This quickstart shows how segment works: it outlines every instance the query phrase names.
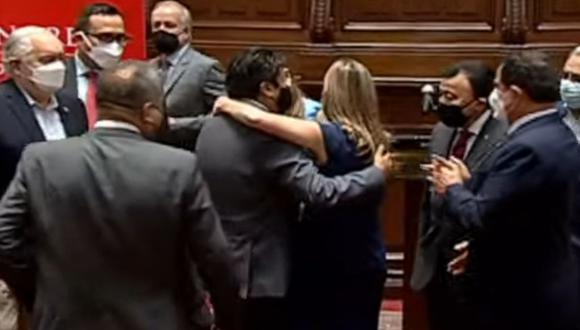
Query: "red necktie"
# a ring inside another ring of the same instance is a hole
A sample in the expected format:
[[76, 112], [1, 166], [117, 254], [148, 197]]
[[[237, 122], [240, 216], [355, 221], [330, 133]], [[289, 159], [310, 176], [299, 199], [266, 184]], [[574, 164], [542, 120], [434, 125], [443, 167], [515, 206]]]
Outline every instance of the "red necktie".
[[474, 134], [468, 130], [464, 129], [459, 133], [459, 136], [454, 146], [453, 146], [451, 154], [455, 157], [461, 160], [463, 160], [465, 156], [469, 140]]
[[93, 128], [98, 118], [98, 112], [96, 98], [97, 90], [97, 86], [98, 76], [96, 72], [90, 71], [87, 75], [89, 82], [87, 96], [86, 100], [87, 114], [89, 129]]

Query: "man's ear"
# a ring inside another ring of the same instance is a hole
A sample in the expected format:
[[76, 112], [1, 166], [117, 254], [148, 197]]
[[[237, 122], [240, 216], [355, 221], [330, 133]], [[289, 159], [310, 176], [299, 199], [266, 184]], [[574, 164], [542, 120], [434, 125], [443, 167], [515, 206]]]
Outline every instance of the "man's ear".
[[524, 93], [524, 91], [519, 87], [515, 85], [510, 85], [509, 89], [513, 91], [519, 96], [523, 95]]
[[264, 81], [260, 85], [260, 94], [272, 99], [275, 98], [276, 93], [276, 89], [273, 85], [272, 83]]
[[153, 103], [149, 102], [148, 102], [143, 105], [141, 113], [141, 121], [146, 124], [154, 124], [156, 123], [155, 118], [154, 111], [157, 111], [156, 107]]

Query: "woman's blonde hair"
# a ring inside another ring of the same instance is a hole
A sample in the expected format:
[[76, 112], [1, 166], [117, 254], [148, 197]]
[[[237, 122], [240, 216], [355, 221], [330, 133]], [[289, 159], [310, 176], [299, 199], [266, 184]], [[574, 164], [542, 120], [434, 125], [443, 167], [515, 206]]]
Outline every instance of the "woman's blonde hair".
[[377, 92], [370, 72], [364, 65], [357, 61], [349, 58], [343, 58], [334, 62], [327, 71], [324, 79], [323, 98], [323, 114], [329, 121], [339, 123], [355, 142], [361, 156], [372, 158], [379, 145], [383, 145], [388, 148], [389, 135], [382, 127], [379, 116]]

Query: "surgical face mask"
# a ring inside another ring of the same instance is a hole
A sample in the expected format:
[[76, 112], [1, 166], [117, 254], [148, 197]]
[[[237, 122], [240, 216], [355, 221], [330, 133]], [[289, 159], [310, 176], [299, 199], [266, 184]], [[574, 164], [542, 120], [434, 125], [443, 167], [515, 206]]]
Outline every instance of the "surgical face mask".
[[123, 46], [116, 42], [105, 44], [100, 44], [92, 48], [88, 55], [101, 69], [105, 69], [109, 68], [113, 66], [119, 62], [124, 51]]
[[568, 79], [562, 79], [560, 85], [560, 92], [562, 100], [570, 110], [580, 110], [580, 82], [575, 82]]
[[36, 67], [35, 68], [31, 68], [32, 72], [31, 76], [29, 78], [38, 88], [47, 93], [54, 94], [58, 90], [62, 89], [64, 85], [66, 69], [65, 64], [61, 61], [54, 61], [54, 62]]
[[503, 118], [503, 119], [507, 118], [503, 107], [503, 103], [499, 95], [497, 88], [492, 91], [492, 92], [489, 97], [488, 100], [489, 105], [493, 113], [494, 117], [499, 118]]

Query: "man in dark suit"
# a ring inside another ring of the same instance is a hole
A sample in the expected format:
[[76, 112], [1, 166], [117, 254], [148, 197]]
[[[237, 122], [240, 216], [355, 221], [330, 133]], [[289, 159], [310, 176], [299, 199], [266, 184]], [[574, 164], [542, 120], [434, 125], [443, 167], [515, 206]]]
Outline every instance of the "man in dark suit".
[[96, 3], [87, 6], [79, 17], [73, 31], [73, 37], [77, 50], [74, 56], [66, 61], [67, 72], [64, 89], [65, 92], [82, 100], [86, 107], [89, 126], [92, 128], [98, 117], [96, 102], [97, 83], [99, 72], [116, 64], [121, 58], [128, 39], [126, 34], [123, 14], [115, 7], [106, 3]]
[[195, 147], [195, 141], [205, 120], [212, 110], [217, 97], [224, 94], [224, 75], [220, 64], [216, 59], [203, 55], [191, 47], [192, 25], [192, 19], [189, 10], [183, 5], [176, 1], [162, 1], [155, 4], [151, 14], [152, 42], [159, 55], [154, 61], [159, 67], [160, 73], [164, 81], [164, 90], [168, 114], [170, 118], [171, 133], [167, 140], [170, 144], [193, 151]]
[[[289, 326], [286, 295], [289, 283], [290, 265], [291, 225], [298, 220], [300, 201], [323, 206], [331, 206], [344, 202], [355, 202], [356, 198], [364, 198], [384, 187], [384, 173], [388, 166], [388, 156], [377, 155], [375, 165], [350, 175], [330, 179], [321, 175], [312, 161], [304, 155], [300, 148], [245, 126], [226, 116], [218, 116], [208, 120], [201, 132], [196, 149], [204, 177], [208, 182], [210, 190], [230, 243], [234, 250], [236, 262], [242, 273], [241, 295], [244, 299], [243, 316], [243, 329], [254, 330], [285, 329]], [[281, 113], [289, 110], [292, 106], [289, 81], [289, 72], [284, 57], [280, 54], [267, 49], [251, 49], [238, 55], [230, 65], [226, 81], [229, 97], [247, 101], [264, 110]]]
[[[83, 134], [87, 129], [87, 121], [83, 105], [78, 99], [55, 92], [62, 87], [65, 73], [63, 44], [51, 32], [39, 27], [23, 27], [14, 31], [4, 45], [3, 59], [11, 79], [0, 84], [0, 159], [0, 196], [3, 195], [13, 177], [23, 149], [30, 143], [51, 140], [56, 140]], [[31, 273], [27, 272], [12, 276], [3, 272], [0, 275], [9, 285], [20, 302], [20, 308], [24, 307], [31, 308], [31, 294], [34, 286], [32, 282], [23, 279], [30, 278]], [[1, 295], [0, 325], [1, 329], [13, 329], [16, 318], [16, 303], [11, 293], [6, 289], [7, 295]]]
[[433, 175], [438, 193], [442, 194], [447, 205], [448, 222], [476, 232], [472, 242], [474, 258], [479, 266], [479, 274], [481, 309], [480, 327], [487, 329], [540, 329], [569, 330], [578, 329], [578, 277], [571, 246], [570, 223], [574, 215], [575, 197], [579, 187], [580, 165], [580, 149], [575, 137], [562, 121], [555, 107], [559, 97], [559, 75], [550, 65], [546, 56], [537, 51], [509, 56], [497, 71], [496, 82], [503, 110], [510, 124], [506, 143], [495, 152], [489, 168], [474, 173], [472, 177], [463, 163], [457, 160], [439, 160], [434, 168]]
[[[494, 72], [481, 61], [464, 61], [454, 65], [447, 70], [441, 83], [438, 111], [441, 121], [434, 127], [431, 141], [430, 154], [448, 158], [453, 155], [464, 160], [469, 169], [475, 171], [489, 159], [488, 155], [502, 142], [508, 127], [505, 120], [496, 118], [488, 103], [488, 97], [493, 89]], [[419, 235], [411, 283], [412, 289], [424, 291], [427, 298], [430, 328], [434, 330], [467, 330], [472, 322], [470, 315], [474, 312], [470, 295], [471, 286], [476, 284], [476, 272], [473, 268], [458, 277], [448, 271], [448, 263], [456, 256], [455, 245], [461, 241], [469, 238], [469, 232], [451, 226], [444, 219], [446, 206], [441, 197], [429, 189], [423, 202], [419, 228]]]
[[[0, 163], [0, 195], [3, 194], [15, 173], [16, 165], [25, 146], [33, 142], [62, 139], [71, 136], [78, 136], [87, 131], [87, 122], [83, 105], [77, 98], [55, 92], [62, 84], [65, 70], [63, 62], [64, 54], [62, 43], [45, 29], [33, 27], [26, 27], [14, 31], [4, 46], [4, 58], [10, 79], [0, 85], [0, 155], [3, 159]], [[19, 51], [27, 44], [32, 44], [28, 53]], [[49, 74], [41, 73], [51, 70]], [[47, 78], [41, 78], [43, 74]]]
[[190, 318], [191, 312], [190, 259], [196, 261], [210, 288], [220, 329], [235, 329], [238, 283], [227, 241], [194, 157], [191, 153], [147, 141], [158, 137], [166, 123], [161, 86], [156, 68], [144, 62], [129, 61], [103, 72], [100, 79], [98, 98], [100, 117], [94, 131], [79, 138], [33, 145], [25, 150], [16, 175], [0, 204], [0, 265], [12, 270], [35, 264], [37, 289], [33, 318], [33, 329], [106, 329], [110, 330], [121, 329], [193, 329]]

